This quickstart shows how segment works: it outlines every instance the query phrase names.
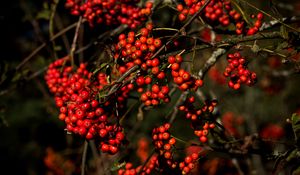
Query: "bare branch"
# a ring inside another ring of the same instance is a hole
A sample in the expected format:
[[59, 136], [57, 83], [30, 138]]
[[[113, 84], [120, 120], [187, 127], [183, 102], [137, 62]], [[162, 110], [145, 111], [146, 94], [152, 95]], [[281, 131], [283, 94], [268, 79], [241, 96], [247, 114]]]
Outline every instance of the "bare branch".
[[202, 80], [205, 74], [209, 69], [211, 67], [217, 62], [218, 58], [220, 58], [226, 51], [226, 49], [220, 48], [219, 48], [213, 52], [211, 56], [206, 62], [203, 68], [199, 71], [198, 75]]

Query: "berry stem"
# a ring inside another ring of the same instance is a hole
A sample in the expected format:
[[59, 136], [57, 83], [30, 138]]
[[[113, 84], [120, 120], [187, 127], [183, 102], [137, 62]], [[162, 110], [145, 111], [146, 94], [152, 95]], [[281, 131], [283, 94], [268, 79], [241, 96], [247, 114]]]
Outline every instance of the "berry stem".
[[281, 21], [281, 20], [274, 17], [268, 13], [260, 9], [255, 6], [244, 0], [239, 0], [243, 2], [247, 5], [257, 10], [258, 11], [259, 11], [269, 17], [277, 21], [281, 24], [287, 27], [288, 28], [289, 28], [299, 33], [300, 31], [297, 29]]
[[85, 175], [85, 164], [87, 155], [88, 143], [89, 142], [85, 141], [84, 144], [82, 157], [81, 168], [81, 175]]
[[152, 59], [156, 57], [164, 48], [168, 45], [183, 32], [184, 32], [186, 27], [193, 22], [193, 20], [199, 16], [199, 15], [205, 8], [208, 4], [209, 4], [210, 0], [207, 0], [203, 6], [196, 12], [198, 13], [196, 13], [183, 25], [178, 32], [171, 37], [168, 42], [167, 42], [163, 45], [155, 52], [151, 58]]
[[[74, 23], [68, 26], [56, 34], [47, 42], [42, 43], [42, 44], [33, 51], [26, 57], [23, 60], [23, 61], [16, 66], [16, 70], [19, 70], [21, 68], [28, 62], [38, 53], [46, 46], [47, 46], [48, 42], [54, 41], [56, 39], [70, 30], [77, 26], [77, 22], [75, 23]], [[83, 23], [87, 21], [85, 20], [80, 21]]]
[[76, 45], [78, 37], [80, 28], [82, 21], [83, 18], [80, 16], [76, 26], [76, 28], [72, 44], [70, 52], [69, 56], [70, 54], [71, 64], [73, 68], [74, 66], [74, 54], [76, 47], [77, 43]]

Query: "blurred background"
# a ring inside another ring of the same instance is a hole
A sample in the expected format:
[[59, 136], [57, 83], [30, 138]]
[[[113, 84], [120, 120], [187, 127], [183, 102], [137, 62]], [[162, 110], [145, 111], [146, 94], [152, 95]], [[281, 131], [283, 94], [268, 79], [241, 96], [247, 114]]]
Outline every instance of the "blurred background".
[[[60, 0], [54, 7], [55, 1], [20, 1], [6, 1], [0, 6], [1, 40], [0, 69], [0, 174], [27, 174], [31, 175], [42, 174], [80, 174], [80, 166], [84, 140], [73, 135], [67, 135], [64, 129], [64, 123], [57, 118], [58, 110], [55, 106], [53, 98], [46, 87], [43, 76], [48, 64], [57, 58], [66, 56], [69, 52], [74, 33], [74, 27], [56, 39], [55, 49], [49, 39], [49, 22], [52, 8], [56, 8], [53, 32], [57, 33], [76, 23], [78, 18], [71, 15], [64, 7], [64, 1]], [[226, 61], [224, 56], [208, 73], [204, 80], [205, 84], [203, 91], [208, 98], [217, 98], [219, 102], [218, 111], [219, 120], [225, 127], [229, 135], [239, 138], [249, 135], [258, 134], [264, 138], [274, 140], [268, 145], [261, 145], [262, 149], [267, 153], [271, 150], [284, 153], [293, 143], [294, 136], [291, 126], [286, 120], [291, 117], [292, 113], [300, 113], [300, 74], [295, 74], [294, 65], [282, 63], [282, 59], [278, 56], [266, 53], [253, 53], [249, 48], [242, 51], [250, 60], [249, 68], [258, 74], [258, 83], [252, 87], [244, 87], [238, 91], [229, 89], [222, 74]], [[126, 156], [118, 159], [132, 161], [136, 163], [143, 162], [152, 148], [150, 138], [151, 128], [162, 123], [179, 96], [180, 92], [176, 91], [170, 104], [163, 105], [158, 108], [144, 113], [144, 119], [131, 137]], [[205, 174], [239, 174], [230, 157], [222, 153], [213, 153], [204, 158], [197, 174], [201, 172]], [[300, 15], [300, 1], [275, 2], [255, 1], [256, 6], [274, 15], [291, 17]], [[112, 29], [108, 27], [96, 27], [91, 29], [88, 24], [84, 24], [80, 32], [78, 49], [82, 48], [92, 42], [102, 33]], [[173, 17], [177, 13], [165, 6], [155, 12], [152, 19], [157, 26], [164, 27], [170, 25]], [[189, 124], [183, 120], [183, 114], [179, 113], [175, 125], [174, 134], [179, 138], [184, 138], [188, 141], [193, 141], [192, 132], [182, 133]], [[100, 45], [94, 45], [83, 52], [76, 54], [79, 60], [95, 60], [103, 50]], [[136, 117], [139, 105], [135, 105], [137, 101], [133, 98], [128, 104], [132, 109], [125, 126], [129, 131], [136, 123]], [[269, 174], [276, 159], [266, 156], [261, 158], [265, 164], [260, 171]], [[40, 50], [25, 65], [21, 62], [45, 42], [45, 47]], [[211, 53], [211, 49], [197, 53], [198, 57], [208, 58]], [[240, 169], [244, 172], [249, 172], [247, 162], [242, 161]], [[91, 173], [95, 168], [97, 163], [92, 160], [87, 163]], [[282, 174], [287, 174], [292, 167], [280, 170]], [[300, 54], [294, 54], [291, 59], [298, 61]], [[260, 44], [267, 46], [275, 42], [268, 41]], [[292, 50], [284, 50], [281, 54], [289, 54]], [[190, 146], [188, 151], [199, 148]], [[179, 28], [180, 24], [176, 23], [172, 26]], [[199, 35], [205, 36], [205, 29]], [[186, 55], [185, 59], [189, 59], [191, 55]], [[88, 158], [93, 156], [90, 150]], [[220, 36], [220, 39], [231, 36]], [[280, 30], [276, 26], [273, 30]], [[274, 10], [278, 10], [280, 14], [275, 12]], [[243, 156], [237, 159], [242, 160]], [[187, 123], [184, 127], [182, 123]]]

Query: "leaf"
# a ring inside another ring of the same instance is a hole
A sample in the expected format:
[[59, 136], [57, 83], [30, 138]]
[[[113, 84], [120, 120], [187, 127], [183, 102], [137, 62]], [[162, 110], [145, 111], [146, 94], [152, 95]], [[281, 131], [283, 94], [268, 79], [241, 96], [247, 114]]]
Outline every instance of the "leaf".
[[284, 39], [288, 39], [289, 38], [288, 34], [287, 29], [286, 27], [282, 25], [280, 28], [280, 32], [282, 36]]
[[289, 153], [287, 158], [286, 159], [287, 162], [291, 161], [295, 158], [297, 157], [297, 150], [295, 149], [293, 149], [291, 153]]
[[38, 19], [42, 19], [49, 20], [50, 18], [50, 12], [51, 14], [50, 10], [44, 10], [40, 12], [39, 12], [36, 17]]
[[56, 45], [54, 49], [56, 51], [61, 51], [62, 50], [62, 46], [60, 46]]
[[292, 171], [292, 175], [295, 175], [300, 174], [300, 166], [299, 166], [294, 170]]
[[300, 144], [299, 140], [300, 136], [300, 116], [297, 114], [295, 112], [292, 116], [291, 121], [292, 119], [292, 127], [295, 137], [295, 139], [298, 145], [300, 145], [299, 142]]
[[281, 43], [277, 45], [276, 51], [280, 51], [283, 50], [289, 46], [289, 43], [287, 42], [281, 42]]
[[256, 44], [256, 41], [251, 48], [251, 51], [255, 53], [256, 54], [261, 50], [259, 46]]
[[114, 163], [112, 167], [111, 166], [111, 171], [116, 171], [125, 166], [126, 164], [125, 160], [124, 162], [120, 163]]

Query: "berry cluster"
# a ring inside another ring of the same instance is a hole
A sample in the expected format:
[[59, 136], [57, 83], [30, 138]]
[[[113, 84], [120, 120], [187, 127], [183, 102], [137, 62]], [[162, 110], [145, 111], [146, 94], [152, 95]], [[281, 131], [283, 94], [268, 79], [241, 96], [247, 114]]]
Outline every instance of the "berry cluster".
[[141, 96], [141, 100], [145, 105], [146, 106], [155, 106], [161, 103], [159, 102], [162, 101], [166, 103], [168, 103], [170, 101], [170, 97], [168, 95], [169, 91], [169, 87], [168, 86], [164, 86], [160, 87], [159, 85], [155, 84], [153, 84], [151, 90], [144, 92]]
[[[234, 9], [232, 7], [230, 0], [211, 0], [208, 5], [204, 8], [204, 12], [200, 16], [207, 22], [214, 26], [221, 25], [225, 27], [230, 25], [232, 23], [235, 25], [237, 34], [243, 34], [252, 35], [256, 33], [259, 29], [261, 26], [261, 20], [263, 19], [263, 15], [262, 13], [258, 13], [257, 17], [256, 15], [257, 20], [255, 22], [253, 27], [247, 28], [246, 27], [246, 23], [241, 14]], [[185, 5], [181, 4], [177, 4], [177, 9], [180, 13], [179, 16], [179, 20], [184, 21], [187, 17], [187, 15], [193, 15], [205, 4], [205, 0], [185, 0]], [[255, 18], [255, 15], [251, 15], [252, 18]]]
[[183, 161], [179, 163], [179, 167], [182, 171], [182, 173], [183, 175], [188, 174], [189, 174], [191, 170], [195, 168], [195, 164], [198, 160], [199, 156], [197, 153], [193, 153], [190, 155], [185, 157], [184, 161]]
[[118, 171], [118, 175], [134, 175], [138, 174], [142, 175], [151, 174], [152, 170], [156, 167], [157, 167], [158, 162], [158, 158], [157, 155], [153, 155], [150, 159], [149, 161], [143, 169], [142, 165], [141, 165], [135, 168], [133, 167], [132, 163], [126, 163], [125, 168], [126, 169], [121, 169]]
[[[127, 37], [124, 33], [118, 36], [119, 41], [117, 45], [115, 45], [115, 53], [114, 57], [118, 65], [118, 70], [121, 75], [127, 71], [134, 66], [138, 66], [140, 70], [135, 79], [136, 79], [135, 83], [128, 84], [132, 89], [136, 87], [138, 92], [141, 93], [141, 101], [147, 106], [156, 106], [162, 102], [166, 103], [170, 101], [168, 94], [170, 88], [166, 85], [162, 85], [161, 81], [165, 79], [166, 75], [164, 71], [165, 67], [163, 63], [164, 60], [157, 58], [151, 58], [157, 49], [161, 47], [162, 43], [160, 39], [151, 36], [153, 25], [149, 23], [136, 34], [132, 31], [127, 34]], [[151, 89], [145, 90], [145, 85], [151, 85]]]
[[191, 126], [194, 130], [194, 134], [199, 137], [199, 140], [203, 143], [207, 142], [207, 136], [209, 132], [209, 129], [211, 129], [215, 128], [215, 124], [213, 123], [212, 114], [217, 103], [215, 100], [210, 101], [206, 101], [204, 106], [200, 108], [196, 108], [194, 104], [195, 102], [195, 98], [196, 97], [192, 96], [185, 101], [183, 105], [179, 106], [179, 110], [184, 112], [186, 118], [191, 120], [192, 123]]
[[247, 65], [246, 60], [244, 57], [243, 58], [239, 52], [235, 52], [235, 53], [227, 55], [227, 60], [229, 64], [227, 66], [223, 74], [224, 74], [225, 77], [229, 77], [230, 79], [229, 83], [228, 81], [228, 86], [236, 90], [239, 89], [241, 84], [245, 84], [249, 86], [253, 85], [256, 81], [257, 80], [257, 76], [256, 73], [252, 72], [247, 69]]
[[179, 163], [173, 159], [176, 148], [175, 146], [176, 140], [174, 137], [172, 137], [169, 131], [170, 125], [168, 122], [163, 125], [153, 129], [152, 136], [152, 137], [156, 152], [158, 153], [159, 161], [158, 160], [159, 166], [160, 167], [164, 167], [163, 170], [167, 167], [174, 171], [181, 171], [182, 174], [189, 174], [192, 169], [195, 168], [195, 164], [197, 163], [199, 156], [199, 152], [194, 152], [187, 156]]
[[146, 17], [151, 14], [151, 9], [153, 5], [150, 1], [146, 3], [145, 8], [141, 8], [136, 5], [139, 3], [139, 0], [88, 0], [84, 3], [80, 0], [67, 0], [65, 4], [66, 8], [70, 9], [72, 15], [82, 15], [89, 23], [92, 27], [95, 24], [99, 24], [103, 23], [109, 26], [113, 25], [126, 24], [131, 28], [135, 28], [148, 18]]
[[172, 71], [171, 73], [173, 78], [173, 81], [177, 84], [179, 89], [183, 91], [185, 91], [189, 89], [193, 89], [195, 90], [203, 85], [203, 81], [201, 79], [197, 79], [191, 76], [191, 74], [183, 69], [180, 68], [181, 64], [183, 61], [183, 60], [182, 56], [178, 55], [174, 56], [170, 56], [168, 57], [168, 61], [171, 65], [171, 67], [170, 67]]
[[[96, 81], [91, 81], [92, 73], [86, 70], [86, 64], [81, 63], [78, 69], [73, 72], [72, 66], [67, 66], [68, 61], [68, 57], [54, 61], [56, 62], [50, 64], [46, 74], [45, 79], [50, 90], [55, 96], [56, 105], [60, 110], [59, 119], [65, 121], [66, 125], [66, 130], [71, 133], [79, 134], [87, 139], [99, 139], [102, 152], [108, 152], [112, 154], [116, 153], [124, 139], [123, 128], [117, 124], [113, 122], [113, 118], [119, 119], [112, 113], [113, 105], [109, 102], [105, 102], [104, 104], [100, 104], [97, 99], [97, 96], [100, 90], [107, 84], [106, 75], [102, 73], [98, 73]], [[123, 96], [123, 99], [127, 97], [125, 92], [118, 94], [118, 96]], [[118, 97], [116, 101], [121, 103]]]
[[154, 26], [150, 23], [146, 25], [146, 27], [141, 29], [139, 34], [136, 35], [136, 33], [132, 31], [127, 34], [127, 37], [124, 33], [119, 35], [119, 41], [117, 45], [115, 45], [115, 53], [114, 58], [116, 59], [119, 66], [118, 69], [121, 74], [125, 73], [129, 69], [135, 65], [139, 66], [145, 71], [151, 71], [154, 75], [158, 76], [160, 72], [159, 66], [161, 61], [158, 59], [153, 59], [151, 58], [154, 53], [162, 44], [160, 39], [151, 37], [151, 33]]
[[176, 142], [176, 140], [175, 138], [171, 136], [170, 132], [167, 130], [169, 130], [171, 126], [169, 123], [165, 123], [164, 125], [157, 127], [159, 128], [154, 128], [152, 132], [152, 138], [155, 149], [162, 161], [160, 165], [163, 163], [165, 163], [170, 167], [174, 169], [175, 168], [176, 168], [178, 163], [173, 160], [172, 147], [174, 147]]

